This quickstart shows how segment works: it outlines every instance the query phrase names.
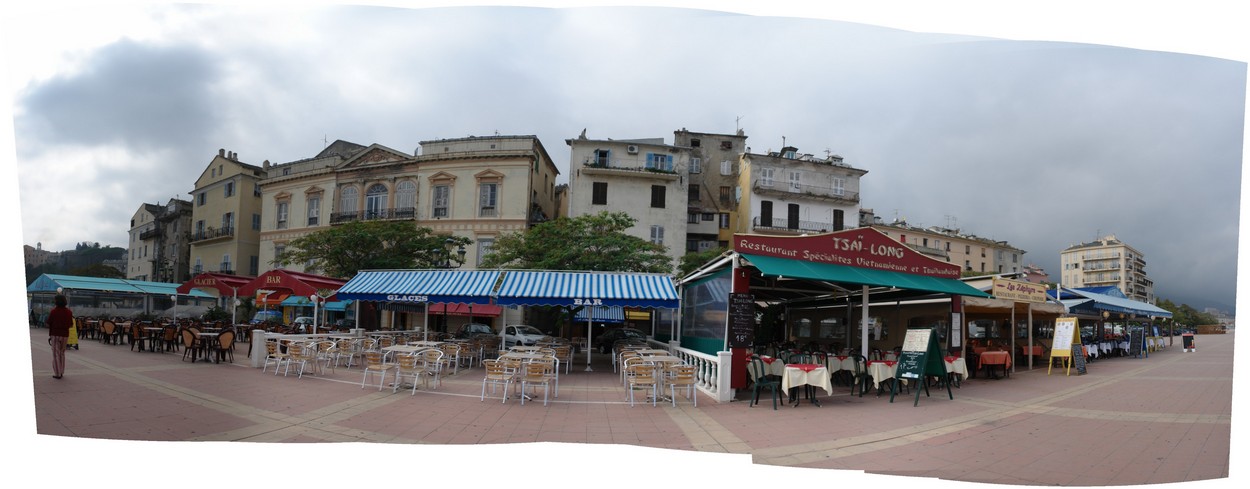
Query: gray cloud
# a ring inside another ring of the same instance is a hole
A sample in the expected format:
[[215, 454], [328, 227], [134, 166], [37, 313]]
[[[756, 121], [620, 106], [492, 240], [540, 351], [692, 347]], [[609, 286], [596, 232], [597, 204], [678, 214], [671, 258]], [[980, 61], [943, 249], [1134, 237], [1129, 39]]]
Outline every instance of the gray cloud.
[[[1206, 57], [1071, 43], [1006, 41], [955, 35], [917, 33], [827, 20], [770, 18], [681, 9], [607, 9], [461, 8], [435, 9], [335, 8], [292, 17], [252, 17], [222, 9], [212, 22], [162, 43], [122, 41], [95, 51], [80, 71], [28, 87], [19, 99], [18, 144], [24, 158], [53, 147], [121, 145], [146, 156], [148, 166], [99, 176], [123, 182], [158, 162], [170, 188], [135, 190], [136, 198], [152, 203], [186, 191], [219, 146], [238, 152], [249, 163], [298, 160], [320, 151], [323, 137], [413, 151], [421, 140], [491, 133], [537, 134], [567, 176], [567, 139], [585, 129], [595, 138], [672, 137], [673, 129], [733, 133], [738, 116], [754, 152], [780, 148], [782, 139], [818, 156], [828, 149], [869, 172], [863, 183], [863, 204], [889, 220], [896, 210], [913, 224], [946, 225], [950, 215], [964, 231], [1011, 242], [1057, 277], [1059, 250], [1113, 232], [1145, 253], [1159, 297], [1232, 309], [1245, 96], [1245, 64]], [[90, 216], [121, 230], [141, 201], [136, 199]], [[282, 38], [268, 34], [290, 24], [301, 33]]]

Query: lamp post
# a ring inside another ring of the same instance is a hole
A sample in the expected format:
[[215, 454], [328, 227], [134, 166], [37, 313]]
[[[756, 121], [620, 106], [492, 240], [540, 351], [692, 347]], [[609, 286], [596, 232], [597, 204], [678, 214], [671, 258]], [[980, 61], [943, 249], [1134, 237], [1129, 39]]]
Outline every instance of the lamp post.
[[435, 260], [434, 267], [447, 269], [458, 268], [463, 265], [466, 254], [466, 250], [463, 244], [458, 245], [454, 253], [457, 257], [457, 261], [453, 263], [452, 258], [452, 248], [456, 245], [456, 241], [451, 238], [447, 238], [444, 242], [444, 247], [431, 250]]
[[317, 331], [317, 318], [318, 300], [319, 296], [315, 293], [309, 296], [313, 306], [314, 316], [313, 314], [312, 333], [315, 335]]
[[173, 306], [173, 311], [172, 318], [174, 323], [177, 324], [177, 293], [170, 296]]

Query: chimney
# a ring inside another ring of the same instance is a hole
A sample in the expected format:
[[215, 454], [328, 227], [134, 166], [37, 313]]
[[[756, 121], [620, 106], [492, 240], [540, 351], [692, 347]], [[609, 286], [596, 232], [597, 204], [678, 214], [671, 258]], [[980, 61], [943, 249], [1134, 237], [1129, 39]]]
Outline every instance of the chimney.
[[219, 149], [218, 156], [224, 158], [225, 156], [225, 150], [223, 149]]

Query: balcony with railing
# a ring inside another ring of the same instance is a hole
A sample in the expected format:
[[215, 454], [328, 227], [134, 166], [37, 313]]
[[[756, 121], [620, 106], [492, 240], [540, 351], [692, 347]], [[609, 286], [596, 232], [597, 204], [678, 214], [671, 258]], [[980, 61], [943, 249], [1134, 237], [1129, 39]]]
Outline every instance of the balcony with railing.
[[403, 208], [394, 208], [332, 213], [330, 217], [330, 224], [332, 225], [355, 221], [393, 220], [412, 220], [416, 219], [416, 210], [413, 206]]
[[752, 184], [753, 192], [762, 195], [787, 196], [811, 198], [827, 201], [852, 204], [858, 203], [860, 199], [857, 192], [851, 192], [839, 187], [822, 186], [779, 181], [775, 180], [768, 181], [761, 179], [755, 179]]
[[752, 220], [752, 229], [756, 231], [775, 232], [787, 232], [798, 233], [817, 232], [821, 233], [835, 231], [832, 223], [812, 221], [795, 220], [791, 220], [781, 217], [776, 217], [766, 218], [762, 216], [755, 216]]
[[582, 173], [590, 175], [610, 175], [634, 177], [649, 178], [664, 180], [676, 180], [680, 177], [676, 171], [655, 168], [649, 168], [644, 166], [636, 167], [628, 167], [620, 165], [618, 161], [604, 160], [598, 160], [591, 158], [584, 159]]
[[222, 239], [230, 239], [234, 237], [235, 231], [235, 227], [215, 228], [209, 227], [202, 230], [198, 230], [191, 233], [190, 237], [190, 241], [194, 243], [199, 242]]
[[158, 227], [155, 227], [144, 231], [139, 234], [139, 239], [145, 241], [151, 239], [156, 238], [162, 235], [162, 229]]

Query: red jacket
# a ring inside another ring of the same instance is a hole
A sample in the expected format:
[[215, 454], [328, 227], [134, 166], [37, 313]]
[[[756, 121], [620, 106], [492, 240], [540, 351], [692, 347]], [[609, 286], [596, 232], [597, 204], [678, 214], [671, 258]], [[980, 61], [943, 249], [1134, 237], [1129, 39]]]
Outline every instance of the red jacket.
[[49, 336], [69, 337], [69, 328], [73, 325], [73, 316], [71, 311], [66, 307], [55, 307], [49, 314], [46, 321], [49, 328]]

